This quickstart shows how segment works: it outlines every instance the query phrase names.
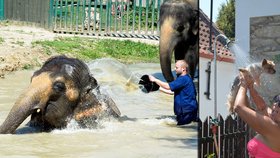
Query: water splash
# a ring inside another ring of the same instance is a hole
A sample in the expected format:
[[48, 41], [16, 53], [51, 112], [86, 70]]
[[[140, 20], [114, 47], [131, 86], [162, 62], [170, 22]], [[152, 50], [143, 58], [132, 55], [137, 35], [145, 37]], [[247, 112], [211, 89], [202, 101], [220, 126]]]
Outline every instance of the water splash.
[[[115, 64], [108, 64], [112, 66], [106, 67], [106, 64], [99, 63], [100, 69], [90, 65], [91, 72], [100, 85], [101, 94], [109, 94], [116, 103], [122, 113], [121, 120], [113, 120], [101, 122], [103, 128], [89, 129], [90, 128], [83, 129], [79, 127], [75, 121], [70, 123], [67, 128], [60, 130], [58, 129], [53, 131], [54, 133], [27, 134], [11, 138], [10, 134], [1, 136], [1, 141], [6, 142], [1, 148], [1, 155], [14, 155], [14, 157], [30, 157], [30, 153], [34, 153], [33, 150], [40, 151], [37, 155], [43, 153], [47, 154], [46, 157], [62, 157], [60, 155], [74, 157], [100, 157], [104, 158], [115, 157], [135, 157], [135, 152], [140, 157], [170, 157], [170, 153], [175, 157], [186, 157], [187, 152], [189, 157], [194, 157], [197, 153], [197, 127], [193, 128], [186, 128], [176, 127], [172, 128], [173, 120], [160, 117], [158, 121], [158, 116], [168, 116], [173, 115], [173, 97], [159, 92], [150, 93], [150, 94], [143, 93], [140, 89], [128, 92], [126, 87], [132, 87], [125, 85], [128, 77], [117, 71], [118, 67], [113, 67]], [[160, 67], [158, 63], [138, 63], [124, 66], [125, 71], [131, 71], [131, 75], [138, 74], [152, 74], [156, 72], [160, 72]], [[13, 84], [21, 83], [16, 89], [20, 89], [25, 88], [33, 72], [28, 74], [23, 83], [15, 80], [25, 75], [12, 75], [11, 79], [5, 79], [1, 86], [9, 85], [10, 90], [7, 90], [5, 94], [14, 94]], [[9, 110], [3, 111], [6, 107], [11, 108], [16, 97], [8, 97], [4, 102], [3, 107], [0, 103], [1, 114], [8, 115]], [[58, 152], [52, 153], [48, 152], [54, 148], [59, 148]], [[24, 149], [16, 142], [23, 142], [26, 144]], [[157, 123], [150, 122], [146, 119], [152, 119]], [[141, 122], [145, 119], [148, 122], [147, 124]], [[115, 74], [107, 74], [108, 70]], [[9, 150], [12, 145], [14, 150]], [[2, 123], [4, 117], [0, 117]], [[122, 82], [118, 85], [116, 81]], [[105, 61], [100, 58], [100, 62]], [[169, 139], [171, 135], [173, 139]], [[103, 70], [102, 65], [105, 65]], [[32, 141], [29, 140], [32, 136]]]
[[[118, 101], [120, 97], [127, 98], [128, 95], [132, 95], [135, 97], [143, 98], [144, 93], [141, 92], [138, 86], [138, 83], [143, 72], [134, 72], [133, 69], [131, 70], [129, 66], [121, 63], [114, 59], [106, 58], [100, 58], [102, 59], [97, 59], [87, 64], [92, 74], [97, 80], [99, 84], [98, 92], [93, 90], [93, 92], [102, 105], [107, 103], [108, 96], [118, 103], [120, 103], [116, 105], [121, 109], [123, 103]], [[67, 127], [61, 130], [55, 130], [54, 133], [64, 133], [87, 132], [98, 132], [115, 131], [117, 127], [115, 126], [120, 126], [117, 120], [108, 116], [104, 118], [96, 120], [87, 120], [86, 124], [91, 126], [82, 127], [74, 120], [70, 120]], [[165, 118], [149, 118], [137, 120], [132, 121], [135, 122], [147, 125], [167, 125], [176, 126], [176, 122], [175, 118], [169, 117]], [[154, 95], [149, 95], [145, 97], [145, 102], [150, 105], [155, 103]], [[161, 73], [154, 73], [154, 77], [155, 76], [159, 78], [163, 77]], [[137, 91], [131, 91], [133, 88], [130, 87], [137, 87], [133, 90], [139, 90]], [[136, 105], [139, 102], [133, 99]], [[146, 107], [143, 104], [142, 107]], [[119, 96], [116, 98], [114, 97]], [[143, 101], [142, 99], [139, 100]]]
[[176, 121], [175, 117], [171, 117], [171, 116], [169, 117], [156, 118], [152, 118], [141, 120], [140, 119], [140, 123], [147, 125], [151, 125], [151, 126], [163, 124], [161, 125], [171, 125], [175, 126], [177, 125], [177, 121]]
[[245, 67], [253, 62], [250, 58], [250, 57], [249, 53], [245, 51], [235, 43], [233, 43], [230, 48], [230, 51], [234, 53], [235, 57], [235, 63], [236, 69], [240, 68], [241, 67]]
[[73, 119], [71, 119], [67, 125], [67, 127], [63, 129], [56, 129], [52, 131], [51, 132], [51, 133], [58, 134], [68, 134], [85, 132], [96, 133], [112, 133], [117, 131], [120, 130], [120, 122], [118, 122], [118, 120], [112, 117], [108, 117], [108, 118], [99, 119], [95, 120], [87, 120], [89, 121], [93, 121], [93, 123], [87, 123], [94, 125], [91, 127], [89, 126], [85, 128], [86, 127], [81, 127], [78, 122]]
[[[272, 74], [263, 73], [260, 78], [261, 82], [261, 86], [255, 88], [257, 89], [257, 90], [264, 99], [265, 101], [268, 105], [271, 103], [272, 98], [280, 92], [279, 72], [276, 70], [277, 71], [276, 74], [270, 75]], [[269, 58], [270, 57], [258, 56], [250, 56], [249, 52], [244, 51], [238, 44], [234, 43], [233, 43], [230, 48], [230, 51], [234, 53], [235, 57], [235, 64], [237, 74], [238, 72], [238, 68], [242, 67], [246, 67], [251, 64], [258, 62], [262, 62], [260, 61], [265, 58]]]
[[108, 78], [112, 84], [112, 80], [115, 84], [125, 85], [128, 90], [133, 90], [138, 89], [138, 83], [140, 79], [141, 75], [141, 74], [134, 73], [131, 71], [129, 69], [127, 65], [121, 63], [114, 59], [106, 58], [101, 58], [103, 59], [99, 59], [95, 60], [88, 64], [91, 72], [96, 72], [92, 75], [94, 75], [94, 77], [98, 78], [98, 81], [100, 81], [108, 82]]

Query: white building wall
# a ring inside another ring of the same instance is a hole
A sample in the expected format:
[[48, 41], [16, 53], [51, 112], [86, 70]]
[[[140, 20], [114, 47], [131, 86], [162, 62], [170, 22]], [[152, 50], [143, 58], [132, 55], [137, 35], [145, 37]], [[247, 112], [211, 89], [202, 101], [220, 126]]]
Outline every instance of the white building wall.
[[[226, 104], [227, 99], [227, 95], [229, 94], [231, 87], [233, 81], [237, 73], [237, 71], [235, 68], [234, 63], [229, 63], [225, 62], [217, 61], [217, 114], [221, 114], [224, 118], [229, 115]], [[200, 57], [199, 70], [199, 104], [200, 110], [199, 114], [202, 121], [204, 121], [207, 116], [211, 116], [212, 118], [216, 117], [214, 115], [214, 63], [212, 60], [211, 64], [210, 95], [211, 100], [208, 100], [205, 94], [203, 93], [207, 91], [207, 79], [208, 77], [206, 72], [208, 61], [210, 61], [210, 59]]]
[[266, 16], [275, 15], [279, 15], [280, 13], [280, 1], [278, 0], [236, 0], [236, 19], [235, 24], [236, 24], [235, 28], [236, 38], [235, 36], [236, 41], [235, 43], [244, 51], [248, 53], [250, 50], [250, 24], [249, 26], [250, 21], [250, 17]]

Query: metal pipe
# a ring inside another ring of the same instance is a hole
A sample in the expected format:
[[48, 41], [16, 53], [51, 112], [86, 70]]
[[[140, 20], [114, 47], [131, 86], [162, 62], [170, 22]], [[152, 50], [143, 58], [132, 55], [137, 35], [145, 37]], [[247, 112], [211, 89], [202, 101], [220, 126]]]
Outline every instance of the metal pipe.
[[[229, 45], [230, 41], [225, 35], [221, 34], [220, 34], [216, 36], [214, 42], [214, 115], [216, 120], [217, 118], [217, 59], [216, 44], [219, 37], [223, 37], [226, 41], [226, 45], [225, 46], [227, 47]], [[220, 128], [218, 125], [218, 147], [216, 147], [217, 149], [217, 155], [218, 153], [217, 157], [220, 158], [220, 148], [219, 150], [220, 144]]]
[[214, 115], [216, 119], [217, 115], [217, 59], [216, 44], [217, 40], [219, 37], [223, 37], [226, 41], [226, 45], [227, 45], [231, 42], [230, 41], [225, 35], [221, 34], [219, 34], [219, 35], [215, 37], [214, 44]]

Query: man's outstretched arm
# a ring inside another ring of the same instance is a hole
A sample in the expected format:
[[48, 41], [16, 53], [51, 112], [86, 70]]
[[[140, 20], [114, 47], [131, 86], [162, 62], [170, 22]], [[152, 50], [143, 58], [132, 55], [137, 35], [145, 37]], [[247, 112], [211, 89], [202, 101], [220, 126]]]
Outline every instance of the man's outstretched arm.
[[161, 87], [167, 90], [170, 90], [170, 87], [168, 83], [166, 82], [164, 82], [158, 79], [151, 75], [149, 75], [149, 78], [151, 82], [155, 82], [156, 83]]

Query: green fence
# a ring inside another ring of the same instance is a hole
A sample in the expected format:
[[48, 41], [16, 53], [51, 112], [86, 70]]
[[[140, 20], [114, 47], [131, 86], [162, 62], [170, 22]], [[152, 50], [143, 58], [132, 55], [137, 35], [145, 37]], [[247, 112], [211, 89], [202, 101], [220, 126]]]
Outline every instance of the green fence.
[[99, 36], [133, 37], [145, 38], [159, 40], [159, 9], [163, 0], [0, 0], [0, 20], [20, 21], [35, 24], [41, 27], [47, 28], [59, 33], [85, 34]]
[[51, 6], [50, 17], [53, 25], [53, 29], [55, 32], [66, 33], [84, 34], [106, 36], [131, 37], [137, 37], [154, 39], [158, 40], [159, 28], [159, 10], [162, 0], [135, 0], [131, 1], [127, 0], [51, 0], [50, 5]]
[[4, 18], [4, 0], [0, 0], [0, 20], [3, 20]]

